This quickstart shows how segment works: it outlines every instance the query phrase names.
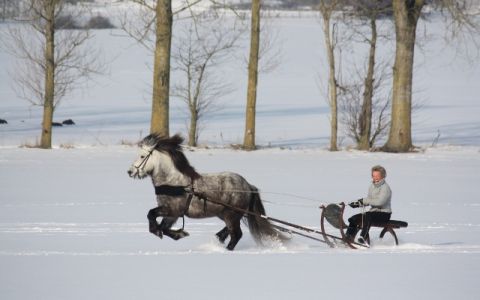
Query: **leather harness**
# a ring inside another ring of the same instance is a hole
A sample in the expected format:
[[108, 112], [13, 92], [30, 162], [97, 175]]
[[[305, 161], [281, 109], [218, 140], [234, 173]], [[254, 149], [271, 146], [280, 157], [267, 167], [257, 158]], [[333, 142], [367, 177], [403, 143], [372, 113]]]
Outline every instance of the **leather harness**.
[[182, 213], [182, 219], [188, 211], [192, 201], [193, 197], [195, 196], [200, 199], [204, 200], [204, 211], [206, 215], [207, 198], [199, 193], [195, 192], [193, 185], [193, 180], [191, 186], [179, 186], [165, 185], [155, 186], [155, 195], [162, 195], [175, 197], [187, 195], [187, 201], [184, 212]]

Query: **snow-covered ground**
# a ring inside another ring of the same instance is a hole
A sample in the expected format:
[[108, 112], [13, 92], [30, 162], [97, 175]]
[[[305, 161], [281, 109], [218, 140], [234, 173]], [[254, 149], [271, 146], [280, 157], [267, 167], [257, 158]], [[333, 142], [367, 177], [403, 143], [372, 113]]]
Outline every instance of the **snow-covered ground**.
[[[153, 190], [150, 181], [134, 181], [127, 176], [126, 170], [136, 156], [136, 148], [116, 146], [79, 149], [58, 149], [50, 151], [22, 149], [2, 149], [0, 153], [0, 245], [0, 293], [4, 299], [134, 299], [152, 297], [180, 299], [289, 299], [293, 297], [304, 299], [323, 297], [338, 299], [350, 297], [365, 299], [381, 294], [391, 299], [476, 299], [480, 290], [476, 282], [480, 273], [480, 202], [474, 188], [480, 181], [480, 154], [477, 148], [452, 148], [432, 149], [424, 153], [402, 155], [359, 152], [355, 151], [332, 153], [322, 150], [289, 150], [269, 149], [248, 153], [231, 150], [198, 150], [187, 153], [193, 165], [201, 172], [236, 171], [261, 188], [268, 215], [313, 228], [319, 228], [319, 204], [353, 200], [364, 195], [369, 184], [369, 168], [374, 164], [383, 164], [389, 172], [388, 180], [393, 190], [394, 218], [409, 221], [409, 228], [398, 230], [400, 246], [383, 245], [375, 238], [370, 250], [331, 249], [320, 243], [295, 236], [290, 244], [262, 248], [256, 245], [245, 227], [245, 234], [234, 252], [228, 252], [215, 240], [214, 235], [223, 225], [218, 219], [186, 220], [186, 229], [192, 236], [176, 242], [166, 238], [161, 240], [147, 232], [146, 212], [155, 204]], [[354, 209], [348, 209], [347, 214], [354, 214]]]
[[[264, 148], [253, 153], [220, 148], [186, 150], [186, 155], [200, 172], [236, 171], [260, 188], [269, 216], [314, 228], [319, 228], [319, 204], [354, 200], [365, 195], [369, 184], [369, 168], [380, 163], [388, 169], [388, 181], [393, 190], [393, 218], [409, 221], [409, 228], [398, 230], [400, 246], [394, 247], [373, 239], [373, 248], [366, 250], [331, 249], [320, 243], [295, 236], [290, 243], [263, 248], [256, 245], [244, 226], [244, 236], [234, 252], [228, 252], [213, 237], [223, 224], [217, 219], [185, 220], [190, 236], [180, 241], [161, 240], [148, 233], [146, 214], [155, 204], [153, 189], [149, 181], [133, 181], [125, 173], [137, 154], [137, 148], [119, 145], [121, 141], [134, 142], [147, 133], [149, 127], [151, 55], [128, 39], [120, 37], [121, 31], [97, 31], [93, 43], [103, 48], [112, 62], [110, 74], [75, 92], [56, 110], [55, 121], [73, 118], [78, 125], [54, 129], [54, 150], [17, 148], [19, 144], [33, 144], [40, 133], [41, 110], [20, 101], [10, 87], [13, 83], [7, 72], [13, 65], [12, 59], [0, 51], [0, 118], [8, 120], [9, 125], [0, 125], [0, 299], [137, 299], [141, 298], [200, 299], [335, 299], [384, 297], [390, 299], [477, 299], [480, 291], [477, 279], [480, 274], [480, 199], [476, 190], [480, 177], [480, 105], [478, 100], [480, 76], [478, 62], [468, 65], [437, 39], [418, 52], [415, 78], [416, 98], [428, 101], [415, 115], [413, 132], [416, 145], [429, 146], [440, 131], [439, 145], [418, 153], [402, 154], [370, 153], [355, 151], [328, 152], [324, 149], [328, 143], [328, 109], [318, 85], [318, 75], [325, 65], [320, 23], [314, 18], [281, 18], [270, 21], [278, 31], [283, 47], [283, 64], [274, 72], [261, 76], [258, 98], [258, 141]], [[246, 82], [241, 63], [232, 61], [221, 69], [237, 90], [223, 99], [224, 109], [210, 118], [200, 138], [201, 143], [218, 146], [241, 142], [243, 135], [243, 118]], [[184, 132], [185, 117], [180, 103], [172, 101], [172, 132]], [[434, 23], [429, 32], [441, 35], [441, 25]], [[381, 53], [389, 56], [391, 44], [383, 43]], [[58, 148], [62, 144], [74, 147], [69, 149]], [[348, 207], [347, 215], [357, 212]], [[351, 143], [344, 138], [343, 147]]]

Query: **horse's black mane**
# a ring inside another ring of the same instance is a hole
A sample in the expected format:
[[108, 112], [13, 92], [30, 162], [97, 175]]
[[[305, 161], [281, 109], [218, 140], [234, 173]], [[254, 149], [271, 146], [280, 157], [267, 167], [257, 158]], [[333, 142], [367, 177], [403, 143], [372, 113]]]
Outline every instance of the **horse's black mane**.
[[167, 154], [171, 157], [174, 165], [178, 171], [194, 180], [201, 177], [191, 165], [182, 150], [181, 144], [183, 143], [184, 139], [178, 133], [171, 137], [165, 137], [155, 133], [147, 136], [139, 143], [139, 146], [145, 145], [148, 146], [153, 147], [157, 150]]

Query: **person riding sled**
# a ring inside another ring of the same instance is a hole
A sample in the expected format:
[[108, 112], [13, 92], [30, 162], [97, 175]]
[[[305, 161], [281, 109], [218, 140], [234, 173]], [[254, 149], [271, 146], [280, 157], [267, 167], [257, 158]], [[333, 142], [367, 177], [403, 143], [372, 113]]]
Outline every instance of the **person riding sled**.
[[349, 225], [346, 234], [348, 239], [353, 241], [359, 229], [361, 229], [361, 233], [357, 240], [358, 243], [368, 246], [368, 234], [372, 223], [383, 223], [389, 221], [392, 213], [391, 206], [391, 201], [392, 193], [390, 187], [385, 180], [386, 176], [386, 172], [385, 168], [379, 165], [377, 165], [371, 168], [372, 183], [368, 191], [368, 196], [349, 203], [349, 207], [356, 208], [370, 206], [372, 207], [369, 211], [354, 215], [349, 220]]

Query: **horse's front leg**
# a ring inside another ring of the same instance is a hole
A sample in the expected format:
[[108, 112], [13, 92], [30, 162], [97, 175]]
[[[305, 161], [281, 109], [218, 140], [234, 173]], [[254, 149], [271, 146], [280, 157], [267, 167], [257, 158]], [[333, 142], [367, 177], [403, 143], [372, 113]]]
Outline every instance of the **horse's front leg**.
[[184, 231], [183, 228], [181, 229], [172, 230], [171, 227], [175, 224], [178, 219], [179, 218], [173, 217], [164, 217], [161, 222], [159, 226], [162, 231], [164, 235], [168, 236], [173, 239], [176, 240], [189, 236], [188, 232]]
[[163, 239], [163, 235], [162, 230], [160, 226], [157, 221], [157, 218], [161, 215], [161, 211], [162, 211], [161, 207], [157, 207], [152, 209], [148, 212], [147, 216], [149, 223], [149, 231], [153, 234]]

